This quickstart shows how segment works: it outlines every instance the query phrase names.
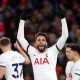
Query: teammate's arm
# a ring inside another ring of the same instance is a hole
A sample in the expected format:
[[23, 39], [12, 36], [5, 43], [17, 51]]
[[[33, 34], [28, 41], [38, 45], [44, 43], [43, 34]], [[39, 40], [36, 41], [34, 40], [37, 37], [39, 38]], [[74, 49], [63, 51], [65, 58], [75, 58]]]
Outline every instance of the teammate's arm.
[[16, 42], [14, 45], [15, 49], [16, 47], [20, 53], [25, 59], [25, 64], [29, 64], [30, 63], [30, 59], [29, 58], [26, 54], [22, 49], [17, 41]]
[[0, 66], [0, 80], [2, 79], [5, 73], [5, 67]]
[[57, 3], [56, 0], [52, 0], [55, 1], [52, 3], [54, 3], [53, 7], [55, 8], [55, 13], [61, 18], [62, 30], [62, 34], [58, 41], [57, 40], [56, 46], [58, 50], [61, 50], [63, 47], [68, 37], [68, 30], [66, 20], [64, 17], [64, 15]]

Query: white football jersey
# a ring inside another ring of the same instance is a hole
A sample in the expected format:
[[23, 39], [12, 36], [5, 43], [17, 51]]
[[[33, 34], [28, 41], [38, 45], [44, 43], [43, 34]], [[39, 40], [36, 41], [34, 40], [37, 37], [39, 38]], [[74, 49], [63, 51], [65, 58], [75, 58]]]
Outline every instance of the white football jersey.
[[58, 41], [57, 41], [56, 45], [54, 45], [51, 47], [47, 49], [46, 50], [45, 52], [41, 53], [35, 48], [31, 46], [29, 46], [29, 44], [27, 40], [25, 39], [24, 34], [24, 27], [25, 21], [24, 20], [20, 20], [18, 32], [17, 38], [24, 50], [27, 51], [27, 52], [29, 55], [32, 63], [34, 75], [34, 80], [57, 80], [56, 69], [55, 70], [56, 66], [57, 58], [59, 51], [57, 50], [61, 50], [63, 47], [68, 37], [68, 32], [66, 20], [64, 17], [62, 20], [61, 18], [62, 28], [62, 34]]
[[34, 74], [35, 78], [34, 76], [34, 80], [57, 80], [56, 71], [55, 67], [56, 68], [57, 57], [59, 52], [56, 47], [55, 45], [49, 48], [43, 53], [39, 53], [39, 51], [37, 49], [30, 46], [28, 49], [28, 50], [32, 63]]
[[68, 61], [66, 67], [66, 80], [72, 80], [72, 71], [74, 64], [74, 62], [72, 61]]
[[[67, 77], [67, 80], [80, 80], [80, 60], [78, 60], [78, 61], [72, 64], [71, 62], [72, 66], [71, 69], [69, 76], [71, 78], [68, 79]], [[69, 64], [68, 64], [69, 66], [71, 65]]]
[[22, 55], [21, 55], [16, 51], [8, 51], [0, 55], [0, 66], [6, 67], [5, 68], [6, 72], [5, 70], [5, 76], [6, 80], [23, 80], [23, 68], [22, 67], [23, 63], [25, 60]]

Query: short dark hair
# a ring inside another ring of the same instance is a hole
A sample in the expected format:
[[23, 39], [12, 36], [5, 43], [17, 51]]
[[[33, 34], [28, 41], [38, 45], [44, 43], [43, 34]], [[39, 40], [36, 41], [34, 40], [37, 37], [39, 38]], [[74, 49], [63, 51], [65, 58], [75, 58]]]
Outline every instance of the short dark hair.
[[65, 45], [65, 49], [67, 47], [71, 48], [71, 50], [77, 51], [80, 55], [80, 45], [78, 44], [73, 43], [69, 43]]
[[47, 42], [48, 42], [48, 38], [47, 34], [42, 32], [38, 32], [35, 36], [35, 40], [36, 40], [38, 36], [44, 36]]
[[5, 46], [9, 45], [11, 43], [9, 38], [5, 37], [2, 37], [0, 40], [0, 45]]

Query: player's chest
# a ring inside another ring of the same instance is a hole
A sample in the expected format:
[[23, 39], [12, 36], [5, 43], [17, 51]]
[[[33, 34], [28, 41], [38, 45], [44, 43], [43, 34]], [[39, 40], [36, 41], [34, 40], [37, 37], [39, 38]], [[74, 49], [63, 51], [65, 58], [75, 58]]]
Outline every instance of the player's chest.
[[32, 62], [34, 65], [44, 65], [45, 64], [46, 65], [50, 64], [50, 58], [48, 54], [37, 54], [39, 55], [34, 55]]

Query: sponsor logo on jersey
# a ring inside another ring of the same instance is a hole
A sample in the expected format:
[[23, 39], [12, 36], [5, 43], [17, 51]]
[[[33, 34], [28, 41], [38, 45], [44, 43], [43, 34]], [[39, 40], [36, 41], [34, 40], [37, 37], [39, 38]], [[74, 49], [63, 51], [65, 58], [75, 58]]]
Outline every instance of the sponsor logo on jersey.
[[39, 64], [37, 65], [45, 64], [49, 64], [48, 58], [46, 57], [44, 58], [36, 58], [34, 62], [34, 65]]

